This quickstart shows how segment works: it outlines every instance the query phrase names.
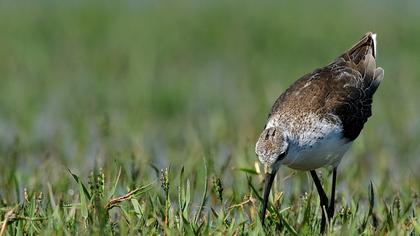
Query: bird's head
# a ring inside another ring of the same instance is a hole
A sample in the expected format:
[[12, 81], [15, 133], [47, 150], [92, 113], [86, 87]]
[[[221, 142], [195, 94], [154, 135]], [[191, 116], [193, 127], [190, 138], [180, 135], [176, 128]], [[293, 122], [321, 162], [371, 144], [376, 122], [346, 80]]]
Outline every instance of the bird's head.
[[265, 129], [261, 134], [256, 144], [255, 151], [261, 163], [265, 165], [269, 170], [269, 172], [276, 172], [279, 166], [279, 161], [286, 157], [289, 145], [285, 133], [282, 128], [278, 127], [271, 127]]
[[268, 199], [272, 184], [277, 171], [280, 166], [280, 161], [286, 157], [289, 146], [285, 132], [279, 127], [271, 127], [265, 129], [261, 134], [256, 144], [255, 150], [261, 163], [265, 165], [266, 174], [265, 179], [264, 193], [263, 200], [263, 206], [261, 214], [261, 221], [264, 225], [265, 216], [266, 208], [267, 210]]

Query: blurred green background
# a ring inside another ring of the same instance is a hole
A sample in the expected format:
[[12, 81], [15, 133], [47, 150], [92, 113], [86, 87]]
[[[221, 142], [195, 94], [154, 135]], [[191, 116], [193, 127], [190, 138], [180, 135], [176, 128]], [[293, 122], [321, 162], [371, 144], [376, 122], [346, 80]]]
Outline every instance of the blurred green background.
[[[339, 168], [339, 193], [351, 195], [358, 191], [366, 193], [369, 180], [373, 181], [381, 194], [403, 191], [407, 195], [417, 194], [420, 186], [420, 117], [420, 18], [418, 1], [328, 1], [318, 2], [296, 1], [128, 1], [122, 2], [101, 1], [0, 1], [0, 193], [9, 200], [20, 198], [9, 191], [17, 183], [9, 180], [15, 177], [22, 188], [45, 189], [47, 183], [51, 183], [55, 190], [65, 192], [73, 182], [65, 167], [85, 177], [97, 165], [107, 173], [115, 173], [120, 165], [124, 170], [123, 186], [130, 186], [158, 179], [151, 165], [159, 169], [169, 166], [177, 172], [181, 166], [185, 166], [186, 174], [193, 177], [195, 189], [202, 189], [203, 158], [208, 160], [209, 173], [222, 176], [227, 193], [240, 193], [234, 199], [239, 199], [247, 189], [246, 176], [236, 169], [243, 167], [253, 168], [255, 160], [254, 145], [273, 102], [294, 80], [318, 67], [326, 65], [351, 46], [369, 30], [378, 34], [378, 65], [385, 69], [385, 78], [374, 98], [373, 115]], [[287, 180], [283, 187], [286, 192], [295, 190], [297, 195], [304, 191], [300, 185], [311, 185], [305, 173], [297, 172], [298, 177]], [[284, 167], [280, 171], [280, 176], [287, 176], [294, 171]]]

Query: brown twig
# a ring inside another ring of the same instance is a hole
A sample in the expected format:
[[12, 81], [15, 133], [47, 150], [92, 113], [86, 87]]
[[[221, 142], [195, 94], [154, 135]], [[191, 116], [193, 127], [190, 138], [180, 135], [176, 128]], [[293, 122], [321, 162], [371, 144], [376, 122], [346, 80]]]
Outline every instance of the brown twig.
[[230, 210], [234, 208], [241, 207], [242, 207], [247, 204], [249, 203], [253, 203], [254, 199], [252, 199], [251, 197], [246, 200], [240, 203], [233, 205], [229, 207], [228, 206], [228, 210]]
[[122, 196], [111, 199], [105, 206], [105, 209], [108, 210], [112, 209], [114, 207], [120, 203], [127, 200], [130, 200], [134, 194], [136, 194], [140, 189], [141, 188], [137, 188], [133, 190]]
[[14, 208], [10, 210], [5, 214], [5, 218], [2, 224], [0, 232], [0, 236], [3, 236], [5, 234], [8, 222], [11, 221], [10, 219], [14, 218], [14, 212], [15, 208]]

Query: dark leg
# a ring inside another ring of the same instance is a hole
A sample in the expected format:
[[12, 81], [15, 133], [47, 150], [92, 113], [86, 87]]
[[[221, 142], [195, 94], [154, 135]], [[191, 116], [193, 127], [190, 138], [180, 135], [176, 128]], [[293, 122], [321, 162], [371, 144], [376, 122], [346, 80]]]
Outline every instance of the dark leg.
[[324, 209], [327, 210], [328, 208], [328, 198], [325, 192], [322, 187], [321, 183], [317, 175], [315, 170], [311, 170], [310, 172], [313, 179], [319, 195], [320, 199], [320, 203], [322, 210], [321, 230], [321, 233], [323, 233], [325, 229], [326, 217], [324, 213]]
[[336, 166], [333, 170], [332, 185], [331, 195], [330, 202], [327, 212], [328, 214], [328, 218], [331, 219], [333, 217], [334, 213], [335, 196], [336, 178], [337, 171], [337, 167]]

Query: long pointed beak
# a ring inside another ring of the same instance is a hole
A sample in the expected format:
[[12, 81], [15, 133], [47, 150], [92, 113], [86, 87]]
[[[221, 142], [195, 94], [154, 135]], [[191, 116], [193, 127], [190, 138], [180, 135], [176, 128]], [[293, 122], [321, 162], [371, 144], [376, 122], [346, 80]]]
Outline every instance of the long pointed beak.
[[263, 200], [263, 207], [261, 213], [261, 221], [262, 225], [264, 225], [265, 219], [265, 215], [268, 203], [268, 200], [272, 185], [274, 179], [276, 174], [276, 172], [272, 173], [267, 173], [265, 177], [265, 182]]

